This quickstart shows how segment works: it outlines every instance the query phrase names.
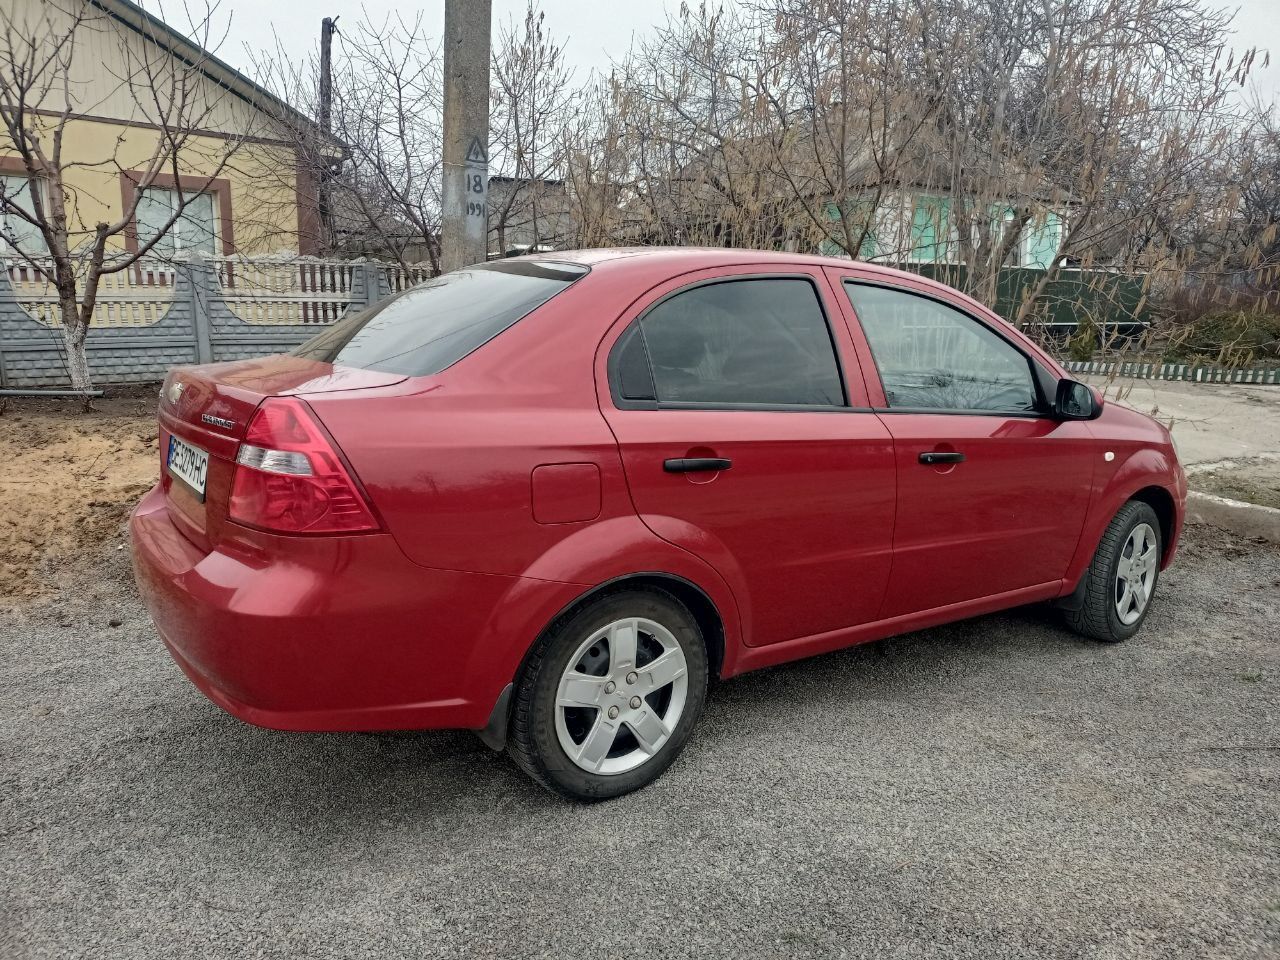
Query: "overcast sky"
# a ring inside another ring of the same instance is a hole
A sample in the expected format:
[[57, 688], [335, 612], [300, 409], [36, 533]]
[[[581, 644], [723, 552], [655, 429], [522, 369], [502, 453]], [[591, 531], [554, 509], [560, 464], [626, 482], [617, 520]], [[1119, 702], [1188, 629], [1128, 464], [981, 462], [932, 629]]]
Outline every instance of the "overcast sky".
[[[321, 18], [327, 15], [359, 20], [363, 8], [371, 19], [380, 20], [399, 11], [406, 18], [421, 9], [426, 23], [439, 35], [443, 25], [444, 0], [421, 0], [415, 5], [396, 0], [366, 0], [362, 3], [338, 0], [221, 0], [219, 14], [230, 17], [229, 34], [217, 54], [229, 63], [247, 71], [251, 64], [246, 49], [260, 50], [274, 46], [273, 29], [293, 56], [301, 56], [316, 46]], [[634, 34], [643, 34], [664, 17], [664, 8], [678, 10], [679, 0], [543, 0], [548, 26], [556, 37], [566, 41], [566, 58], [584, 75], [592, 68], [607, 69], [612, 57], [620, 58], [630, 46]], [[1272, 66], [1262, 69], [1261, 54], [1252, 79], [1267, 101], [1280, 101], [1280, 0], [1241, 0], [1219, 6], [1239, 10], [1236, 20], [1238, 46], [1254, 45], [1272, 51]], [[493, 0], [495, 33], [499, 23], [524, 16], [525, 0]], [[143, 0], [143, 5], [158, 12], [158, 0]]]

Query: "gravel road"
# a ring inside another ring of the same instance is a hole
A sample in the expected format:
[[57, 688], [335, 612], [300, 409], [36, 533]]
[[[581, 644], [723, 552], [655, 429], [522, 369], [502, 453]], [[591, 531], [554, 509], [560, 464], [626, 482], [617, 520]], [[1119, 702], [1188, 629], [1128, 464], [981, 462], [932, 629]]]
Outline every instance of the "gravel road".
[[976, 620], [742, 677], [717, 688], [686, 755], [651, 789], [591, 808], [560, 803], [468, 734], [290, 735], [241, 725], [201, 697], [166, 656], [129, 583], [126, 552], [110, 542], [94, 575], [64, 573], [57, 604], [0, 619], [0, 956], [27, 957], [687, 957], [1278, 957], [1280, 944], [1280, 551], [1193, 527], [1142, 634], [1115, 648], [1075, 639], [1039, 608]]

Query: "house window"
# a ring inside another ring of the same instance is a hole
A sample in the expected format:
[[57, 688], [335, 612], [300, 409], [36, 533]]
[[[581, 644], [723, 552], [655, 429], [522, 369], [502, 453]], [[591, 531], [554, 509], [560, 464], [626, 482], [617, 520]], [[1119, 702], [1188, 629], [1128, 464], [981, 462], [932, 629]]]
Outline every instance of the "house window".
[[11, 211], [8, 207], [15, 206], [28, 213], [34, 214], [30, 182], [25, 175], [2, 175], [0, 179], [0, 187], [4, 202], [0, 204], [0, 254], [9, 253], [15, 245], [17, 250], [28, 255], [38, 255], [46, 252], [45, 240], [38, 228], [20, 215]]
[[[142, 190], [135, 215], [139, 247], [143, 247], [155, 237], [161, 235], [150, 251], [153, 255], [164, 257], [179, 253], [203, 252], [212, 255], [218, 253], [217, 221], [215, 217], [214, 195], [207, 193], [152, 187]], [[180, 208], [181, 212], [169, 228], [165, 229]]]

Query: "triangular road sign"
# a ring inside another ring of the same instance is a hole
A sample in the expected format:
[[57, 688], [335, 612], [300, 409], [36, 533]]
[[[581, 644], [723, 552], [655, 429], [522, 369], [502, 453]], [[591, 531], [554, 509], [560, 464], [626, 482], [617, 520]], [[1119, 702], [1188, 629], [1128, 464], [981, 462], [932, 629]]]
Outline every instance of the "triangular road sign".
[[479, 164], [487, 164], [487, 151], [485, 146], [479, 138], [475, 136], [472, 140], [465, 157], [465, 162]]

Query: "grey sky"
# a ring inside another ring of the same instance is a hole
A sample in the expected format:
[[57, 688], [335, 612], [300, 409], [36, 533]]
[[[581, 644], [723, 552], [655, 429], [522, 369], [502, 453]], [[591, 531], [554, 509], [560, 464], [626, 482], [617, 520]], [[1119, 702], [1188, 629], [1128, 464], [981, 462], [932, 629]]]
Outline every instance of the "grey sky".
[[[373, 20], [398, 13], [409, 18], [420, 8], [426, 23], [439, 33], [443, 23], [444, 0], [425, 0], [414, 7], [395, 0], [364, 0], [363, 4], [340, 0], [273, 0], [222, 0], [219, 15], [231, 17], [227, 41], [218, 52], [222, 58], [242, 70], [250, 66], [245, 47], [257, 50], [273, 46], [273, 28], [292, 55], [300, 56], [316, 46], [320, 19], [329, 14], [357, 20], [363, 8]], [[664, 9], [678, 9], [678, 0], [543, 0], [548, 26], [556, 37], [566, 41], [567, 59], [584, 75], [592, 68], [607, 69], [611, 57], [621, 57], [630, 45], [634, 34], [644, 34], [664, 18]], [[1252, 79], [1259, 92], [1267, 101], [1280, 101], [1280, 0], [1240, 0], [1220, 6], [1239, 9], [1236, 21], [1238, 47], [1253, 45], [1272, 51], [1272, 66], [1263, 69], [1261, 54]], [[524, 16], [525, 0], [493, 0], [495, 30], [499, 22]], [[157, 0], [142, 0], [149, 9], [157, 10]]]

